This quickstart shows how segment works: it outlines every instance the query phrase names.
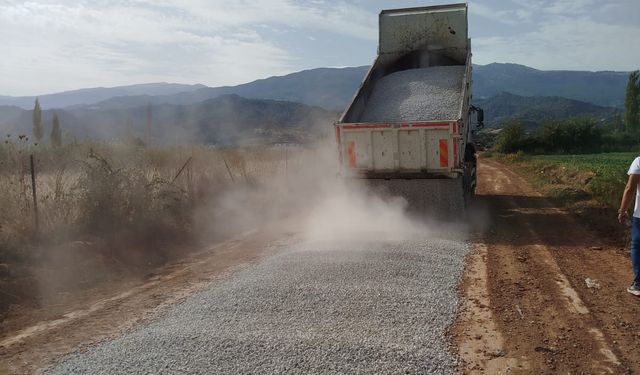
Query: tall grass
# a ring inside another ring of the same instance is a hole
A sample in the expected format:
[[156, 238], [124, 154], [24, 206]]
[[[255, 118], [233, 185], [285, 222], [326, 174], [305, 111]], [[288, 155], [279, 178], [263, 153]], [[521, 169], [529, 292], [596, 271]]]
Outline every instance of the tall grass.
[[[216, 222], [197, 223], [198, 218], [212, 218], [211, 212], [203, 216], [201, 211], [219, 196], [230, 190], [256, 188], [275, 175], [282, 174], [285, 168], [282, 151], [271, 147], [258, 147], [231, 149], [218, 149], [200, 145], [176, 146], [144, 146], [119, 142], [99, 142], [89, 141], [70, 143], [57, 148], [33, 144], [26, 137], [16, 138], [8, 136], [0, 145], [0, 262], [10, 273], [0, 277], [0, 307], [39, 294], [37, 287], [21, 288], [30, 279], [38, 278], [37, 269], [45, 269], [47, 274], [80, 272], [90, 274], [96, 265], [95, 259], [107, 259], [99, 266], [104, 268], [104, 263], [119, 265], [121, 269], [136, 270], [164, 262], [176, 253], [171, 249], [190, 247], [203, 237], [198, 231], [209, 230]], [[39, 219], [39, 230], [36, 231], [29, 165], [29, 155], [34, 155], [36, 164]], [[56, 262], [51, 259], [70, 259], [64, 262]], [[83, 263], [82, 269], [77, 265], [67, 263]]]

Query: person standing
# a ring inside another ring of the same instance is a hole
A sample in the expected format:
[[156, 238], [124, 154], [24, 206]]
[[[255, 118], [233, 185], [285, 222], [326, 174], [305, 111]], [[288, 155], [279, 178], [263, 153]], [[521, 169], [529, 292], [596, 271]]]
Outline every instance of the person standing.
[[632, 283], [627, 289], [628, 292], [636, 296], [640, 296], [640, 188], [639, 184], [640, 180], [640, 157], [637, 157], [632, 163], [628, 171], [628, 180], [623, 195], [618, 213], [618, 221], [622, 224], [626, 224], [629, 220], [628, 211], [635, 194], [635, 204], [633, 214], [631, 218], [631, 261], [634, 274], [634, 279]]

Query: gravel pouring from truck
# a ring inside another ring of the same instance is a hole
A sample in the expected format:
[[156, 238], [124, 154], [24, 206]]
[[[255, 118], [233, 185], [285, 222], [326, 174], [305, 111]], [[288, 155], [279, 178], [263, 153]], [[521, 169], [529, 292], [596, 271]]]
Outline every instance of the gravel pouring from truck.
[[481, 109], [471, 106], [472, 68], [466, 4], [445, 5], [381, 11], [379, 18], [379, 40], [378, 55], [351, 103], [335, 125], [342, 175], [347, 177], [364, 178], [371, 184], [391, 194], [405, 196], [412, 210], [436, 214], [459, 213], [475, 191], [476, 177], [475, 147], [472, 140], [471, 112], [478, 112], [478, 121], [482, 116]]

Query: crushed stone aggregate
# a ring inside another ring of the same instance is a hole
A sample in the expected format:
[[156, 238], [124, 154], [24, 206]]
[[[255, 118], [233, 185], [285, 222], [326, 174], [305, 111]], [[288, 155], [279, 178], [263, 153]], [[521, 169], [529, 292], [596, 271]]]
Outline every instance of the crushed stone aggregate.
[[458, 306], [456, 287], [462, 274], [467, 247], [464, 242], [438, 238], [415, 238], [408, 240], [363, 241], [316, 241], [290, 245], [281, 252], [238, 271], [222, 281], [212, 283], [209, 288], [170, 308], [165, 314], [118, 337], [67, 357], [45, 372], [51, 374], [273, 374], [295, 373], [314, 374], [374, 373], [397, 374], [457, 374], [457, 359], [448, 349], [445, 332], [454, 319]]
[[367, 122], [453, 120], [458, 118], [461, 107], [463, 78], [465, 73], [465, 66], [435, 66], [426, 68], [412, 69], [395, 72], [384, 77], [376, 82], [360, 121]]

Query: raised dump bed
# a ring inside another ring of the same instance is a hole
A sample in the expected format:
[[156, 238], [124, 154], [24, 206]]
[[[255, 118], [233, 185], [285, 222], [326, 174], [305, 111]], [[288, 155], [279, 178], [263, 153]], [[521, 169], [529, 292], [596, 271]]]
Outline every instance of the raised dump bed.
[[[459, 202], [446, 202], [472, 196], [475, 186], [475, 149], [471, 140], [470, 111], [471, 87], [471, 65], [470, 42], [467, 37], [467, 4], [447, 5], [382, 11], [379, 20], [380, 33], [378, 56], [351, 103], [335, 126], [341, 164], [341, 172], [344, 176], [370, 179], [373, 186], [388, 186], [388, 190], [413, 192], [398, 194], [422, 207], [444, 200], [443, 207], [457, 207]], [[443, 191], [452, 192], [453, 198], [444, 199]], [[408, 180], [420, 180], [407, 183], [406, 190], [401, 185]], [[449, 181], [428, 182], [435, 179], [445, 179]]]

